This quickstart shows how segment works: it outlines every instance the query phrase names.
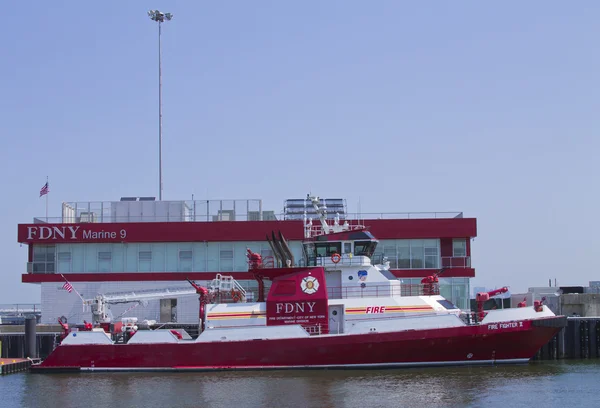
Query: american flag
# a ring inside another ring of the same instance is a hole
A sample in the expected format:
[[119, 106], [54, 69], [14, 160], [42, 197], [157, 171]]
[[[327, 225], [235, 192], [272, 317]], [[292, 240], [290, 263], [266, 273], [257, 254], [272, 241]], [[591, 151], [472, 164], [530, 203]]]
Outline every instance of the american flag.
[[49, 193], [49, 185], [47, 181], [44, 186], [41, 188], [40, 193], [40, 197]]
[[70, 293], [71, 293], [73, 289], [72, 285], [68, 282], [65, 282], [62, 287], [62, 288], [66, 290]]

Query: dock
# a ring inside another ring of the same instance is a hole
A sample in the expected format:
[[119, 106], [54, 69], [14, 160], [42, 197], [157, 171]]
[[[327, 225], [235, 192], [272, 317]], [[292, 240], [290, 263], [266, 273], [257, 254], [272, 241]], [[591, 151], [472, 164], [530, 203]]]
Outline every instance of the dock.
[[553, 338], [544, 346], [539, 350], [534, 359], [539, 360], [578, 359], [595, 359], [600, 358], [600, 317], [568, 317], [566, 326]]
[[28, 371], [33, 361], [29, 359], [13, 358], [0, 358], [0, 375], [10, 374], [19, 372]]

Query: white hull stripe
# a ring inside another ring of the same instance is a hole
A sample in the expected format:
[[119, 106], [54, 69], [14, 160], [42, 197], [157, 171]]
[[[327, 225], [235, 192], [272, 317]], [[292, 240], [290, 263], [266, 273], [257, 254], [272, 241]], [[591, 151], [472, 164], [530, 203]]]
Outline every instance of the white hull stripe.
[[82, 371], [174, 371], [245, 371], [291, 369], [331, 369], [340, 368], [344, 369], [359, 368], [389, 368], [443, 366], [482, 365], [507, 364], [526, 364], [530, 359], [528, 358], [521, 358], [517, 359], [489, 360], [440, 361], [438, 362], [415, 362], [393, 363], [353, 364], [323, 365], [305, 365], [283, 366], [262, 366], [240, 367], [140, 367], [121, 368], [89, 367], [83, 367], [79, 369]]

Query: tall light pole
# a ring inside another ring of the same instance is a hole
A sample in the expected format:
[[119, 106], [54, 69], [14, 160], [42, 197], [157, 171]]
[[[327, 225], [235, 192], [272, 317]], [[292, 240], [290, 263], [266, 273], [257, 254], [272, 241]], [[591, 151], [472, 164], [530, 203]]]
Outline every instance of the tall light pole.
[[157, 10], [151, 10], [147, 12], [151, 20], [158, 22], [159, 29], [158, 42], [159, 66], [159, 201], [162, 201], [162, 193], [163, 189], [162, 176], [162, 82], [161, 59], [161, 24], [166, 21], [170, 21], [174, 16], [170, 13], [164, 13]]

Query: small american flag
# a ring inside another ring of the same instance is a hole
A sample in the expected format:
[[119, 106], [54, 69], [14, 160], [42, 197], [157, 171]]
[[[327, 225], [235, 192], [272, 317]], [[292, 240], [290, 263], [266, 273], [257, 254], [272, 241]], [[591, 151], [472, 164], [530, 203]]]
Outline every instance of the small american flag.
[[71, 293], [73, 289], [72, 285], [68, 282], [65, 282], [62, 287], [62, 288], [66, 290], [70, 293]]
[[41, 188], [40, 193], [40, 197], [49, 193], [49, 185], [47, 181], [44, 186]]

